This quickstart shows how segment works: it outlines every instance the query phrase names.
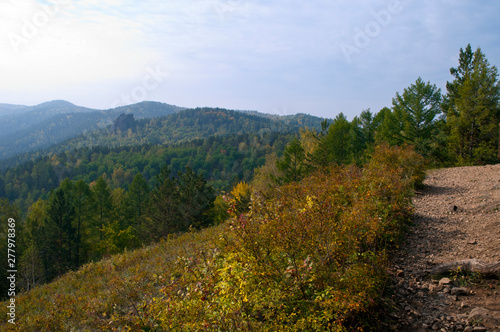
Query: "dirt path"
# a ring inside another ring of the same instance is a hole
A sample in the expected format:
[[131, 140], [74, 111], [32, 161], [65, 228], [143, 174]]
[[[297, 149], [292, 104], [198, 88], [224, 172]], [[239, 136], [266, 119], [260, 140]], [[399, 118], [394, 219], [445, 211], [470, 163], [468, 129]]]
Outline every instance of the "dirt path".
[[396, 284], [393, 297], [395, 302], [400, 304], [393, 317], [397, 322], [390, 329], [400, 331], [500, 331], [500, 281], [488, 279], [478, 280], [475, 275], [463, 276], [452, 275], [449, 280], [418, 274], [423, 270], [429, 269], [439, 264], [472, 258], [476, 258], [488, 263], [500, 261], [500, 165], [488, 166], [451, 168], [430, 171], [425, 182], [425, 189], [413, 199], [416, 211], [414, 224], [411, 228], [407, 238], [393, 261], [393, 276]]

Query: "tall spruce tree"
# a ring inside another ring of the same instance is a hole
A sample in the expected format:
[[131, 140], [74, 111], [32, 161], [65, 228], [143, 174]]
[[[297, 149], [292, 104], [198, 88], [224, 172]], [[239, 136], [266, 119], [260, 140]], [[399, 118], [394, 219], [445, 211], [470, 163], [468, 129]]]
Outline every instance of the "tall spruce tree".
[[449, 134], [449, 145], [455, 155], [456, 161], [460, 164], [482, 164], [495, 161], [497, 156], [498, 126], [500, 119], [500, 109], [499, 105], [500, 95], [500, 87], [498, 79], [498, 71], [495, 66], [491, 66], [479, 47], [473, 54], [470, 43], [465, 50], [460, 49], [459, 64], [458, 68], [451, 68], [450, 72], [455, 78], [452, 82], [448, 82], [447, 87], [448, 93], [445, 104], [445, 109]]
[[332, 163], [339, 164], [347, 164], [353, 161], [352, 136], [351, 125], [343, 113], [340, 113], [328, 127], [328, 133], [320, 140], [318, 147], [311, 158], [314, 164], [320, 167], [326, 166]]
[[157, 178], [155, 188], [150, 192], [148, 217], [142, 228], [144, 236], [148, 236], [150, 240], [157, 240], [170, 234], [186, 231], [192, 226], [202, 226], [210, 223], [208, 211], [212, 208], [215, 198], [214, 189], [208, 185], [201, 174], [196, 174], [191, 168], [187, 167], [185, 173], [179, 172], [177, 177], [170, 177], [171, 172], [168, 166], [164, 166]]
[[415, 146], [416, 151], [426, 157], [432, 157], [438, 148], [438, 145], [436, 140], [438, 127], [437, 126], [438, 116], [441, 112], [441, 90], [429, 82], [425, 83], [419, 76], [415, 83], [404, 89], [402, 94], [396, 93], [396, 97], [392, 101], [393, 105], [394, 119], [396, 120], [395, 137], [399, 144], [409, 144]]
[[126, 199], [128, 203], [129, 211], [128, 217], [131, 219], [131, 223], [134, 228], [138, 229], [141, 227], [142, 219], [146, 213], [149, 201], [149, 186], [146, 180], [139, 172], [134, 178], [129, 188]]
[[306, 158], [305, 150], [300, 140], [295, 136], [290, 143], [286, 147], [284, 151], [283, 155], [276, 163], [276, 167], [282, 174], [282, 176], [273, 178], [277, 183], [286, 183], [300, 181], [307, 173], [309, 169]]
[[103, 176], [100, 176], [92, 188], [95, 215], [98, 228], [105, 225], [110, 222], [111, 214], [113, 209], [111, 191], [106, 181]]
[[72, 197], [75, 210], [75, 221], [76, 237], [75, 242], [76, 244], [75, 263], [77, 267], [86, 260], [86, 249], [82, 253], [82, 248], [84, 245], [84, 240], [83, 236], [88, 228], [91, 224], [91, 208], [94, 202], [92, 193], [88, 185], [82, 180], [78, 180], [72, 187]]
[[69, 194], [62, 188], [59, 188], [52, 193], [49, 199], [47, 227], [45, 229], [49, 243], [49, 261], [51, 265], [46, 267], [49, 280], [75, 267], [74, 262], [75, 229], [73, 225], [75, 214], [74, 206], [69, 198]]

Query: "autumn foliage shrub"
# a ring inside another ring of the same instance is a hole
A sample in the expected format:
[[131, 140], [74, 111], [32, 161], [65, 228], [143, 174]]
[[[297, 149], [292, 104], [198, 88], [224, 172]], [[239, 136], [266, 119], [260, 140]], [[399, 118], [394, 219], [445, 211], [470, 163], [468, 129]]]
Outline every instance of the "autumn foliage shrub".
[[178, 258], [176, 271], [161, 289], [161, 295], [146, 303], [147, 318], [152, 326], [165, 330], [188, 331], [340, 331], [363, 330], [371, 323], [368, 318], [377, 305], [386, 280], [386, 266], [387, 246], [398, 239], [403, 225], [412, 212], [410, 201], [414, 184], [419, 181], [418, 156], [410, 149], [382, 147], [376, 149], [370, 163], [364, 169], [353, 166], [333, 166], [325, 172], [315, 173], [301, 181], [279, 187], [272, 198], [253, 197], [248, 213], [239, 214], [234, 202], [229, 211], [233, 212], [225, 230], [212, 248], [200, 249], [195, 256]]

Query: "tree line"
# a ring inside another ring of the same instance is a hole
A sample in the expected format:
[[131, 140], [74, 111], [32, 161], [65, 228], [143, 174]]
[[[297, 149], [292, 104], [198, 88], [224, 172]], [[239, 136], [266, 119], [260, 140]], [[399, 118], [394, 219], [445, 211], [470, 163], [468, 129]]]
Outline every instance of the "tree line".
[[[211, 224], [211, 212], [215, 198], [215, 192], [212, 186], [208, 185], [204, 177], [188, 167], [174, 176], [168, 166], [164, 166], [156, 178], [155, 186], [151, 188], [140, 172], [135, 176], [127, 191], [121, 188], [112, 189], [102, 176], [89, 185], [82, 180], [74, 181], [65, 179], [57, 189], [52, 190], [47, 200], [40, 199], [30, 206], [25, 222], [19, 222], [17, 230], [17, 264], [20, 279], [17, 286], [21, 289], [27, 290], [53, 279], [88, 262], [99, 260], [104, 257], [151, 243], [169, 235], [187, 231], [193, 227], [203, 227]], [[2, 209], [2, 218], [20, 218], [19, 210], [3, 198], [0, 202]], [[1, 278], [1, 293], [5, 296], [7, 287], [6, 278]], [[1, 236], [7, 233], [2, 225]]]
[[497, 68], [489, 63], [481, 49], [473, 51], [470, 45], [460, 50], [458, 67], [449, 69], [454, 80], [447, 82], [445, 95], [436, 85], [419, 78], [401, 93], [397, 92], [392, 101], [392, 108], [384, 108], [375, 114], [366, 109], [350, 122], [341, 112], [332, 122], [324, 121], [320, 133], [313, 130], [303, 130], [300, 137], [295, 137], [286, 148], [281, 158], [275, 158], [260, 169], [257, 174], [265, 174], [264, 183], [267, 176], [273, 178], [275, 183], [285, 183], [300, 180], [313, 170], [332, 164], [363, 164], [370, 158], [375, 146], [383, 143], [396, 146], [412, 145], [425, 160], [428, 167], [457, 166], [498, 163], [500, 108], [500, 88]]

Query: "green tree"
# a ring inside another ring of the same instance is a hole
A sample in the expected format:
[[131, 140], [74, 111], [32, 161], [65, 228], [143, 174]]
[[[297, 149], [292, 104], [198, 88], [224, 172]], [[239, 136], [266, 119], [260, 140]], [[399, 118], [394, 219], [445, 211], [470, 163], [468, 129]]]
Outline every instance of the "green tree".
[[157, 177], [157, 182], [154, 189], [150, 192], [150, 205], [147, 222], [143, 229], [150, 239], [157, 240], [169, 234], [186, 231], [193, 226], [197, 227], [206, 225], [210, 223], [210, 216], [209, 211], [212, 207], [215, 199], [214, 189], [208, 185], [202, 175], [196, 174], [191, 168], [187, 167], [185, 173], [179, 172], [177, 177], [171, 177], [169, 168], [165, 165]]
[[459, 92], [460, 87], [462, 86], [467, 78], [473, 70], [474, 67], [473, 62], [474, 57], [474, 53], [470, 44], [468, 44], [464, 51], [461, 47], [459, 53], [459, 66], [456, 68], [450, 68], [450, 73], [455, 79], [451, 82], [447, 82], [446, 86], [447, 90], [447, 95], [444, 96], [443, 101], [443, 112], [446, 114], [454, 114], [456, 111], [456, 101], [459, 97], [460, 93]]
[[296, 137], [294, 137], [284, 150], [283, 155], [276, 163], [276, 168], [284, 175], [281, 177], [275, 177], [275, 180], [279, 183], [287, 183], [300, 181], [309, 171], [309, 166], [307, 162], [305, 151], [300, 140]]
[[47, 237], [46, 230], [48, 219], [48, 202], [40, 199], [29, 207], [28, 214], [26, 220], [26, 234], [28, 245], [26, 252], [20, 259], [20, 277], [22, 289], [27, 290], [31, 289], [40, 284], [46, 281], [46, 267], [51, 265], [49, 260], [48, 249], [49, 242]]
[[45, 267], [48, 273], [49, 280], [65, 272], [70, 269], [75, 267], [73, 261], [75, 237], [76, 232], [73, 223], [75, 216], [75, 211], [68, 194], [64, 189], [60, 188], [51, 193], [47, 212], [48, 216], [46, 231], [49, 244], [49, 260], [47, 263], [51, 265]]
[[313, 162], [320, 167], [325, 167], [331, 163], [340, 164], [347, 164], [351, 162], [353, 157], [352, 152], [351, 125], [343, 113], [340, 113], [328, 127], [328, 132], [321, 140], [312, 158]]
[[498, 79], [498, 71], [495, 66], [491, 66], [479, 47], [473, 54], [469, 43], [465, 51], [460, 48], [459, 67], [450, 69], [450, 73], [455, 77], [454, 81], [447, 84], [448, 94], [446, 104], [446, 113], [448, 129], [450, 133], [449, 144], [456, 156], [456, 160], [461, 164], [477, 163], [481, 164], [495, 161], [498, 141], [498, 124], [500, 120], [500, 109], [499, 105], [500, 95], [500, 87]]
[[437, 118], [441, 111], [441, 91], [435, 85], [431, 85], [430, 82], [425, 83], [419, 76], [415, 83], [404, 89], [403, 94], [396, 93], [396, 97], [392, 100], [393, 106], [393, 110], [397, 125], [395, 135], [399, 145], [408, 144], [415, 146], [416, 150], [424, 156], [428, 157], [432, 156], [438, 147], [435, 139], [437, 136]]
[[392, 110], [387, 107], [383, 107], [375, 116], [374, 119], [375, 137], [375, 141], [377, 145], [384, 143], [386, 143], [393, 146], [398, 144], [400, 141], [398, 137], [398, 122]]
[[350, 125], [350, 142], [351, 152], [350, 152], [352, 160], [358, 165], [363, 165], [366, 161], [367, 149], [373, 147], [374, 141], [374, 118], [372, 114], [368, 108], [367, 110], [362, 111], [362, 113], [354, 118]]
[[181, 219], [183, 223], [181, 230], [186, 230], [192, 226], [198, 227], [202, 226], [206, 226], [211, 223], [210, 217], [207, 212], [213, 207], [213, 203], [216, 197], [213, 187], [208, 185], [202, 174], [197, 174], [190, 167], [186, 167], [185, 172], [178, 172], [177, 181], [177, 188], [179, 195]]
[[148, 218], [142, 228], [143, 233], [147, 236], [142, 239], [146, 242], [153, 240], [157, 240], [170, 234], [180, 231], [179, 226], [179, 201], [176, 183], [176, 181], [170, 177], [171, 172], [168, 166], [164, 166], [156, 178], [156, 182], [155, 186], [151, 192], [149, 200], [150, 204], [148, 212]]
[[91, 189], [94, 197], [94, 212], [96, 213], [97, 223], [99, 227], [101, 227], [109, 222], [110, 222], [111, 214], [113, 209], [111, 191], [106, 181], [103, 176], [100, 176]]
[[149, 186], [146, 180], [141, 173], [137, 173], [132, 182], [129, 188], [127, 195], [127, 200], [129, 208], [129, 217], [132, 221], [132, 226], [138, 229], [141, 227], [142, 219], [146, 213], [149, 202]]
[[83, 259], [81, 250], [84, 239], [81, 237], [88, 232], [86, 232], [91, 223], [91, 208], [93, 204], [93, 196], [89, 186], [82, 180], [78, 180], [73, 187], [73, 204], [75, 208], [75, 218], [76, 238], [75, 240], [76, 244], [75, 263], [77, 267], [86, 259]]

